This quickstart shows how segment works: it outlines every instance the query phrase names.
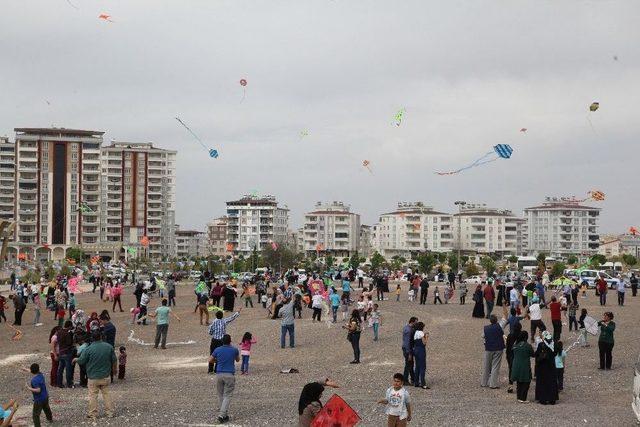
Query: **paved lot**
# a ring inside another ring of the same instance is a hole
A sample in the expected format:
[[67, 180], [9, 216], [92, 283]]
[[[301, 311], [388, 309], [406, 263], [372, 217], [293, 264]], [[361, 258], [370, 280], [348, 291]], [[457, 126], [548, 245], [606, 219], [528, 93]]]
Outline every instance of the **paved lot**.
[[[481, 332], [484, 320], [471, 318], [472, 305], [461, 306], [457, 304], [420, 306], [406, 301], [404, 289], [401, 302], [385, 301], [381, 303], [382, 320], [381, 341], [374, 344], [370, 330], [364, 332], [361, 341], [363, 364], [351, 366], [352, 352], [344, 331], [338, 326], [311, 322], [311, 310], [303, 310], [303, 320], [296, 322], [296, 349], [279, 349], [279, 322], [267, 319], [261, 306], [246, 309], [228, 329], [236, 344], [245, 331], [251, 331], [258, 340], [252, 351], [250, 375], [238, 377], [231, 409], [231, 425], [295, 425], [297, 421], [297, 401], [303, 384], [328, 375], [343, 385], [338, 392], [361, 414], [364, 426], [386, 425], [383, 409], [374, 403], [383, 396], [393, 373], [402, 371], [401, 330], [409, 316], [416, 315], [426, 323], [431, 339], [428, 345], [427, 378], [431, 390], [410, 389], [414, 410], [413, 426], [468, 425], [478, 426], [513, 425], [607, 425], [622, 426], [635, 424], [631, 409], [632, 369], [638, 355], [637, 321], [640, 298], [628, 298], [628, 305], [623, 308], [613, 305], [607, 308], [615, 313], [617, 326], [613, 371], [598, 371], [597, 342], [589, 349], [576, 348], [569, 353], [565, 377], [565, 390], [558, 405], [552, 407], [533, 404], [516, 404], [515, 395], [506, 393], [506, 360], [503, 365], [500, 391], [483, 389], [479, 386], [483, 350]], [[196, 340], [194, 345], [169, 346], [165, 352], [126, 341], [132, 329], [136, 337], [151, 343], [156, 326], [131, 326], [128, 312], [114, 314], [118, 344], [126, 345], [129, 354], [126, 381], [114, 384], [112, 391], [116, 406], [116, 418], [98, 422], [111, 425], [165, 425], [212, 424], [218, 412], [212, 376], [205, 374], [209, 341], [205, 326], [200, 326], [193, 312], [193, 288], [185, 283], [179, 287], [177, 313], [184, 320], [180, 323], [172, 321], [169, 331], [169, 342]], [[38, 361], [46, 373], [50, 367], [46, 339], [53, 324], [52, 313], [46, 312], [44, 327], [23, 326], [24, 338], [17, 342], [10, 341], [11, 332], [3, 324], [0, 328], [0, 398], [4, 403], [13, 396], [24, 402], [17, 425], [30, 423], [30, 393], [23, 389], [29, 375], [18, 372], [17, 368]], [[83, 425], [86, 411], [86, 389], [50, 390], [56, 425]], [[99, 302], [96, 294], [86, 293], [78, 297], [80, 308], [89, 311], [105, 309], [108, 304]], [[600, 317], [602, 312], [591, 290], [588, 298], [580, 301], [594, 317]], [[128, 288], [124, 299], [127, 310], [134, 305], [135, 300]], [[299, 368], [300, 374], [279, 374], [280, 369]], [[24, 323], [29, 325], [34, 315], [29, 309], [24, 316]], [[573, 334], [566, 331], [562, 339], [568, 344]], [[544, 320], [550, 326], [548, 310], [544, 310]], [[532, 384], [530, 400], [536, 387]], [[331, 395], [325, 391], [324, 402]]]

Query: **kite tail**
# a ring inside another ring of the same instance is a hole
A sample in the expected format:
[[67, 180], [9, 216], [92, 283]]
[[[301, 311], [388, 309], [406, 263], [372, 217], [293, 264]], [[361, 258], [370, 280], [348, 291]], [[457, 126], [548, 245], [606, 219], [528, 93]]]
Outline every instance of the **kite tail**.
[[247, 89], [243, 88], [243, 94], [242, 98], [240, 102], [240, 104], [242, 104], [246, 96], [246, 90]]
[[487, 153], [469, 165], [453, 171], [445, 172], [434, 172], [438, 175], [449, 175], [456, 174], [460, 172], [489, 162], [497, 160], [497, 158], [482, 162], [486, 159], [486, 158], [495, 153], [496, 152], [492, 151]]
[[590, 116], [591, 114], [589, 113], [586, 117], [587, 120], [590, 125], [591, 128], [593, 132], [597, 137], [598, 135], [592, 123]]
[[184, 128], [190, 132], [203, 147], [204, 149], [208, 151], [209, 150], [206, 146], [196, 134], [178, 117], [175, 117], [175, 118]]

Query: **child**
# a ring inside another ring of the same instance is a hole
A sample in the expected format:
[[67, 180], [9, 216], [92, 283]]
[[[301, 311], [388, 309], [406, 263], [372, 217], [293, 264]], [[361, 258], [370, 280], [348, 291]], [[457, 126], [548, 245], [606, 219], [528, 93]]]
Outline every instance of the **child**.
[[33, 393], [33, 408], [32, 415], [34, 426], [38, 427], [41, 425], [40, 420], [40, 415], [42, 411], [44, 411], [46, 418], [49, 422], [53, 421], [52, 411], [49, 405], [48, 394], [44, 375], [40, 372], [38, 363], [33, 363], [30, 367], [30, 372], [33, 376], [29, 384], [26, 388]]
[[[10, 399], [8, 403], [0, 406], [0, 425], [5, 426], [10, 426], [13, 418], [14, 417], [19, 406], [18, 402], [14, 399]], [[13, 289], [13, 284], [12, 287]]]
[[69, 317], [70, 319], [73, 315], [76, 309], [77, 303], [76, 297], [75, 297], [74, 293], [70, 293], [69, 296]]
[[443, 304], [439, 296], [439, 290], [438, 286], [436, 286], [434, 292], [434, 306], [438, 302], [441, 304]]
[[555, 364], [557, 381], [558, 391], [563, 391], [563, 382], [565, 361], [567, 352], [563, 350], [563, 345], [562, 341], [557, 341], [555, 345]]
[[241, 375], [249, 374], [249, 362], [251, 347], [252, 345], [257, 343], [257, 340], [252, 338], [252, 334], [250, 332], [246, 332], [243, 336], [242, 340], [239, 345], [240, 349], [240, 353], [242, 358], [241, 367]]
[[415, 295], [415, 290], [414, 292], [413, 288], [409, 288], [408, 295], [408, 301], [413, 303]]
[[589, 347], [589, 344], [587, 342], [587, 333], [584, 321], [587, 315], [587, 311], [586, 309], [582, 309], [581, 311], [581, 315], [578, 322], [580, 335], [580, 343], [581, 347]]
[[130, 309], [130, 312], [132, 316], [130, 324], [132, 324], [133, 325], [135, 323], [136, 319], [140, 312], [140, 308], [139, 307], [135, 307]]
[[398, 283], [396, 290], [396, 301], [399, 302], [400, 300], [401, 289], [401, 285], [399, 284]]
[[587, 285], [586, 281], [583, 281], [581, 285], [582, 297], [582, 298], [586, 298]]
[[42, 323], [40, 323], [41, 307], [41, 300], [40, 295], [37, 293], [33, 295], [34, 309], [34, 323], [33, 321], [34, 326], [42, 326]]
[[445, 304], [448, 304], [449, 299], [451, 298], [452, 290], [450, 286], [446, 284], [444, 292]]
[[268, 308], [267, 307], [268, 296], [266, 294], [262, 294], [261, 298], [261, 302], [264, 309]]
[[578, 325], [576, 319], [576, 313], [578, 306], [575, 302], [571, 301], [569, 305], [567, 310], [567, 314], [569, 319], [569, 331], [573, 331], [572, 326], [576, 325], [575, 326], [575, 330], [577, 331], [578, 329]]
[[373, 341], [378, 341], [378, 334], [380, 322], [380, 315], [379, 308], [378, 304], [373, 304], [373, 307], [371, 312], [370, 313], [370, 318], [369, 322], [373, 329], [374, 335]]
[[349, 301], [348, 294], [343, 293], [342, 296], [342, 303], [341, 307], [342, 315], [342, 321], [346, 321], [348, 315], [350, 302]]
[[126, 349], [124, 346], [120, 346], [119, 348], [118, 365], [118, 379], [122, 380], [125, 379], [126, 365], [127, 356]]
[[404, 380], [404, 376], [397, 372], [393, 377], [392, 387], [389, 387], [386, 392], [386, 398], [378, 401], [377, 404], [386, 404], [387, 406], [385, 412], [388, 416], [388, 426], [403, 427], [407, 427], [407, 422], [411, 421], [411, 410], [409, 393], [403, 386]]

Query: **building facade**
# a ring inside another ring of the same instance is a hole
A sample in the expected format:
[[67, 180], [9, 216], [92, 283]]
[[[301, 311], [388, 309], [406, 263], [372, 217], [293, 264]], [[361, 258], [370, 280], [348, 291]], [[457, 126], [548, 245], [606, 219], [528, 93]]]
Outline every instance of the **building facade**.
[[349, 211], [350, 207], [341, 202], [334, 201], [330, 203], [317, 202], [314, 210], [305, 214], [304, 224], [303, 247], [305, 253], [320, 252], [341, 257], [348, 257], [358, 251], [360, 243], [360, 215]]
[[[175, 179], [176, 151], [155, 148], [151, 143], [112, 142], [109, 146], [102, 147], [102, 214], [101, 227], [103, 231], [102, 243], [106, 245], [121, 245], [127, 247], [136, 247], [139, 254], [145, 251], [149, 258], [157, 260], [169, 258], [175, 253]], [[144, 246], [140, 243], [146, 235], [148, 246]]]
[[521, 254], [523, 249], [522, 230], [524, 219], [515, 216], [511, 211], [491, 208], [483, 204], [466, 204], [460, 207], [460, 212], [453, 215], [454, 220], [455, 248], [462, 251], [480, 253], [495, 253], [503, 255], [516, 255]]
[[601, 209], [584, 205], [572, 198], [557, 198], [547, 197], [541, 205], [525, 208], [526, 227], [523, 231], [523, 237], [526, 242], [525, 252], [532, 255], [543, 252], [553, 256], [560, 257], [572, 254], [585, 256], [597, 254], [599, 245], [598, 222]]
[[374, 225], [372, 234], [373, 248], [387, 259], [396, 255], [409, 258], [421, 251], [433, 251], [442, 252], [451, 251], [454, 247], [454, 226], [452, 214], [435, 211], [433, 207], [427, 206], [422, 202], [399, 202], [396, 211], [383, 214], [379, 217], [379, 222]]
[[228, 219], [225, 215], [224, 217], [217, 218], [207, 224], [207, 234], [208, 242], [207, 255], [216, 256], [223, 258], [229, 255], [226, 247], [227, 241]]
[[205, 257], [208, 255], [208, 238], [207, 233], [193, 230], [175, 230], [175, 241], [176, 251], [175, 256], [180, 259], [186, 258]]
[[373, 227], [368, 225], [361, 224], [360, 229], [360, 236], [358, 252], [361, 257], [369, 258], [373, 253], [373, 243], [372, 241]]
[[265, 248], [273, 242], [279, 243], [287, 241], [287, 236], [289, 217], [289, 208], [285, 207], [280, 207], [274, 196], [268, 195], [263, 196], [251, 195], [245, 195], [241, 199], [227, 202], [228, 232], [228, 242], [232, 245], [235, 254], [249, 255], [254, 249], [261, 250]]
[[73, 246], [91, 245], [98, 243], [100, 235], [100, 148], [103, 132], [57, 128], [16, 128], [15, 154], [16, 174], [15, 196], [16, 240], [13, 244], [15, 250], [33, 259], [64, 258], [66, 250]]
[[15, 183], [16, 175], [15, 144], [11, 143], [7, 137], [0, 137], [0, 220], [8, 220], [13, 221], [15, 218]]

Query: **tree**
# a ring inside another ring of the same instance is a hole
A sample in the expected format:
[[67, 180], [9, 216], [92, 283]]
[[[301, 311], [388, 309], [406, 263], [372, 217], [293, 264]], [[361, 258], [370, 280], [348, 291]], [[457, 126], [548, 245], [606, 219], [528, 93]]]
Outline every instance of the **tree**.
[[84, 251], [79, 247], [72, 247], [67, 250], [66, 255], [67, 259], [72, 259], [76, 261], [76, 263], [79, 263], [84, 259], [85, 255]]
[[385, 259], [381, 254], [376, 251], [371, 257], [371, 267], [373, 271], [375, 271], [385, 264], [386, 264], [386, 260]]
[[427, 253], [422, 253], [417, 256], [416, 260], [420, 266], [420, 270], [425, 274], [429, 274], [431, 270], [436, 263], [436, 257], [431, 253], [425, 252]]
[[561, 277], [564, 273], [565, 268], [566, 270], [566, 265], [560, 262], [556, 262], [553, 266], [551, 270], [551, 276], [555, 279]]
[[447, 262], [449, 266], [453, 271], [457, 271], [458, 269], [458, 259], [457, 255], [453, 252], [451, 252], [448, 257], [448, 258]]
[[272, 245], [266, 245], [262, 250], [262, 257], [265, 266], [268, 266], [276, 270], [282, 269], [283, 271], [294, 267], [298, 260], [298, 255], [286, 243], [278, 243], [277, 249], [273, 249]]
[[512, 264], [517, 264], [518, 258], [517, 256], [513, 255], [512, 255], [508, 257], [507, 261]]
[[543, 267], [545, 266], [546, 256], [547, 255], [543, 252], [542, 252], [538, 254], [536, 260], [537, 258], [538, 263]]
[[465, 269], [465, 273], [467, 277], [468, 277], [480, 274], [479, 273], [479, 271], [477, 267], [473, 261], [471, 262], [466, 264]]
[[355, 269], [359, 268], [360, 262], [360, 258], [357, 251], [352, 255], [352, 256], [350, 260], [349, 261], [351, 268]]
[[636, 257], [632, 255], [628, 254], [624, 254], [622, 257], [622, 261], [629, 267], [632, 267], [637, 264], [638, 261]]
[[334, 265], [335, 261], [334, 257], [332, 255], [328, 254], [325, 258], [325, 263], [327, 267], [327, 268], [331, 269]]
[[496, 269], [496, 264], [494, 260], [489, 256], [485, 256], [481, 258], [480, 262], [481, 266], [486, 270], [487, 276], [492, 276]]
[[447, 254], [443, 252], [439, 252], [437, 256], [438, 260], [440, 263], [444, 263], [447, 259]]
[[606, 263], [606, 258], [605, 256], [600, 254], [596, 254], [590, 258], [590, 264], [592, 268], [596, 269], [601, 265], [605, 263]]
[[572, 254], [573, 255], [569, 255], [567, 259], [567, 263], [570, 265], [574, 265], [578, 263], [578, 259], [577, 256]]
[[391, 269], [394, 270], [400, 270], [405, 262], [406, 262], [406, 259], [398, 255], [394, 255], [392, 258], [391, 263]]

